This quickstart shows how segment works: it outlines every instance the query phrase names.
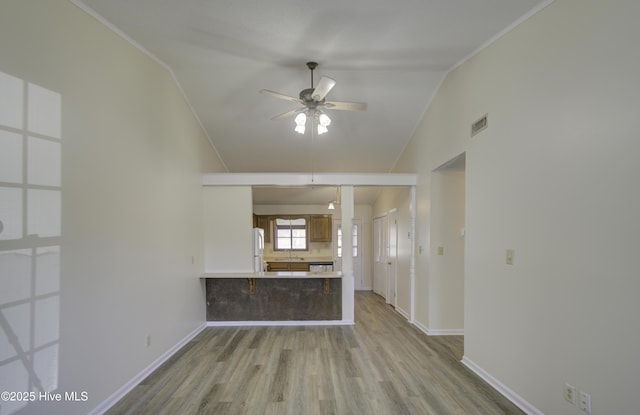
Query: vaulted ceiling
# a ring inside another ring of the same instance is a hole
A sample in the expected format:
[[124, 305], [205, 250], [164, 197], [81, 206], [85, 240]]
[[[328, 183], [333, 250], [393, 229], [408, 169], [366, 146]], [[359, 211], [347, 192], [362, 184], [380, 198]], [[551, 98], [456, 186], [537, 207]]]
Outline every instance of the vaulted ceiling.
[[[390, 172], [422, 117], [445, 74], [483, 45], [545, 2], [538, 0], [399, 0], [393, 1], [343, 0], [137, 0], [72, 0], [77, 4], [107, 22], [166, 65], [175, 77], [217, 151], [230, 172]], [[271, 120], [273, 116], [297, 108], [299, 104], [260, 94], [262, 88], [297, 97], [300, 91], [311, 86], [310, 73], [305, 64], [309, 61], [319, 62], [313, 78], [328, 76], [338, 81], [326, 100], [367, 102], [367, 111], [326, 111], [332, 121], [328, 133], [318, 136], [308, 127], [304, 136], [294, 132], [294, 118]]]

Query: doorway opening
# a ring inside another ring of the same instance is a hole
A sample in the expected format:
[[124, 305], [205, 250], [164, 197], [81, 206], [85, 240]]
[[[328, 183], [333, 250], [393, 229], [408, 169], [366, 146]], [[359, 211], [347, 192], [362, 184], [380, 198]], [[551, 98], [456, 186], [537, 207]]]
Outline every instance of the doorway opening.
[[464, 305], [465, 219], [465, 195], [466, 155], [462, 153], [440, 166], [432, 172], [431, 185], [431, 219], [430, 234], [431, 250], [430, 255], [429, 326], [430, 334], [438, 335], [455, 334], [459, 335], [464, 333]]

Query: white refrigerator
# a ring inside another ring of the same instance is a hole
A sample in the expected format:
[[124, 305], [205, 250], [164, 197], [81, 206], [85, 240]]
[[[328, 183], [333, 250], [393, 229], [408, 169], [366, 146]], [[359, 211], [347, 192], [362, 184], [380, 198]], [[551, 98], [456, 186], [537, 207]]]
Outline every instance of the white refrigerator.
[[264, 230], [261, 228], [253, 228], [253, 254], [254, 268], [254, 272], [264, 272]]

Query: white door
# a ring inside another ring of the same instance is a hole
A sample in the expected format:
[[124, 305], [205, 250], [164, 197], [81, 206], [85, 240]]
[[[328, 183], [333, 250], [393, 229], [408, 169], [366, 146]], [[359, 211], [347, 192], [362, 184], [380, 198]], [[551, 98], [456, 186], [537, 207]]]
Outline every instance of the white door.
[[395, 307], [396, 306], [397, 290], [397, 254], [398, 256], [397, 247], [398, 235], [397, 214], [397, 210], [394, 209], [388, 212], [388, 252], [387, 263], [388, 269], [387, 273], [388, 277], [388, 285], [387, 289], [388, 295], [386, 298], [388, 303]]
[[385, 298], [387, 298], [387, 274], [388, 270], [387, 259], [388, 250], [387, 235], [388, 230], [387, 215], [379, 217], [373, 219], [373, 239], [374, 261], [373, 291]]
[[[366, 289], [364, 281], [362, 261], [361, 237], [362, 229], [362, 219], [353, 219], [352, 235], [353, 247], [353, 272], [354, 276], [355, 290], [361, 290]], [[342, 239], [341, 220], [334, 220], [334, 235], [336, 235], [336, 242], [334, 245], [334, 267], [336, 271], [342, 271], [342, 257], [343, 253], [342, 248]]]

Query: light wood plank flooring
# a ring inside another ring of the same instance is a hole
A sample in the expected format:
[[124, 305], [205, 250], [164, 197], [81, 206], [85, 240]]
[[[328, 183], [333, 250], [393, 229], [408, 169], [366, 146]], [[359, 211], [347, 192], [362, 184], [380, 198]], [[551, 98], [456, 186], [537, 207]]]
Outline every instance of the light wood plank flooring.
[[356, 322], [355, 326], [261, 327], [241, 327], [207, 328], [109, 410], [107, 415], [128, 414], [251, 414], [394, 414], [518, 414], [522, 412], [460, 363], [463, 350], [463, 338], [459, 336], [429, 337], [408, 323], [378, 296], [370, 292], [356, 292], [355, 310]]

